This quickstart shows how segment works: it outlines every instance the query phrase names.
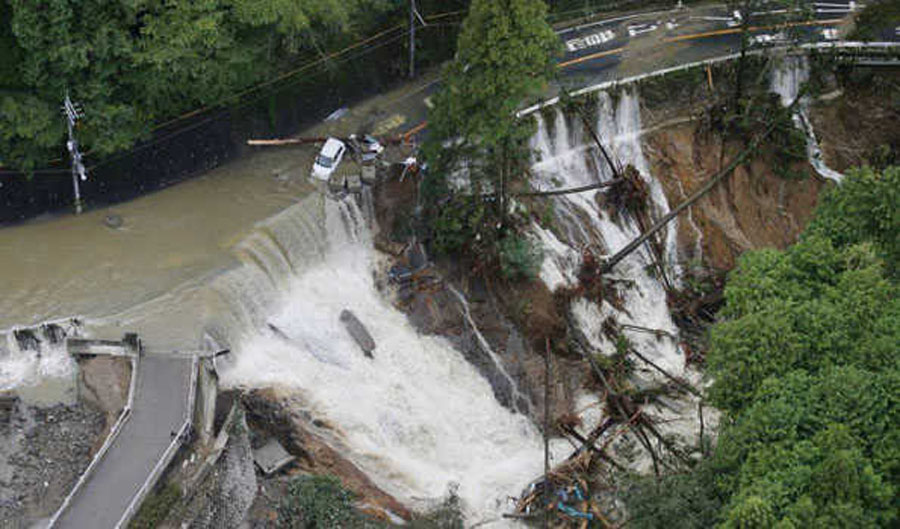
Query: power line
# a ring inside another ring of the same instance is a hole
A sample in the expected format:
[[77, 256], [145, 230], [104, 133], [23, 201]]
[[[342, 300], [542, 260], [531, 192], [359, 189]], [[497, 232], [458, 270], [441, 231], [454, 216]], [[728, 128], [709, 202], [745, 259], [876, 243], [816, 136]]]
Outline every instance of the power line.
[[[100, 167], [122, 159], [151, 147], [167, 141], [186, 132], [190, 131], [208, 123], [222, 116], [227, 110], [221, 110], [220, 112], [181, 128], [173, 131], [165, 135], [156, 137], [144, 143], [135, 146], [128, 150], [98, 162], [90, 167], [92, 171]], [[337, 63], [345, 63], [363, 56], [382, 47], [394, 43], [406, 36], [401, 33], [385, 41], [373, 46], [366, 48], [355, 55], [343, 58]], [[282, 87], [271, 91], [258, 94], [240, 103], [236, 108], [243, 108], [285, 87]], [[210, 107], [203, 110], [211, 110], [219, 107]]]
[[[154, 126], [149, 131], [154, 132], [179, 122], [219, 108], [231, 102], [290, 78], [300, 73], [333, 60], [339, 64], [364, 55], [396, 41], [404, 36], [405, 24], [398, 24], [359, 41], [278, 75], [273, 78], [225, 97], [214, 103], [206, 105]], [[135, 152], [142, 150], [209, 122], [217, 116], [212, 116], [203, 120], [137, 146], [112, 157], [98, 162], [90, 167], [91, 170], [123, 158]], [[468, 10], [456, 10], [422, 17], [418, 12], [415, 13], [422, 27], [447, 27], [451, 24], [429, 24], [428, 22], [466, 13]], [[15, 175], [25, 172], [32, 174], [63, 174], [67, 171], [47, 168], [29, 171], [7, 171], [0, 164], [0, 174]], [[252, 98], [239, 105], [240, 108], [271, 94], [274, 90]], [[374, 45], [366, 46], [376, 40], [397, 31], [402, 32]], [[361, 53], [353, 54], [349, 57], [341, 57], [365, 45]]]

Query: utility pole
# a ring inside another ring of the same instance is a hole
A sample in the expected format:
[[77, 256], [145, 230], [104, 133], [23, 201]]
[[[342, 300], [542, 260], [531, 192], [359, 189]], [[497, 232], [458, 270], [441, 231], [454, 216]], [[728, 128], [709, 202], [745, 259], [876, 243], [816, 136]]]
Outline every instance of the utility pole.
[[409, 78], [413, 78], [415, 73], [415, 21], [416, 11], [415, 0], [410, 0], [409, 23]]
[[73, 104], [67, 90], [64, 102], [63, 109], [66, 119], [68, 134], [67, 148], [71, 156], [72, 162], [72, 173], [74, 196], [74, 204], [76, 214], [81, 214], [82, 210], [82, 205], [79, 184], [79, 179], [86, 180], [85, 168], [82, 161], [82, 155], [78, 149], [78, 143], [74, 135], [74, 128], [77, 123], [78, 119], [83, 118], [84, 114], [79, 105]]
[[414, 77], [415, 71], [415, 33], [416, 17], [424, 28], [427, 24], [422, 16], [417, 10], [415, 0], [410, 0], [409, 29], [410, 33], [409, 42], [409, 76], [410, 78]]

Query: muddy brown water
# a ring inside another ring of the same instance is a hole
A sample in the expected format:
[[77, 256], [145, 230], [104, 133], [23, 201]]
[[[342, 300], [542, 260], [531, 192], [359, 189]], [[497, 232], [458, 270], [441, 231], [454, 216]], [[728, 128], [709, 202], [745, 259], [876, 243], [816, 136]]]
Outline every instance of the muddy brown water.
[[[230, 248], [258, 220], [263, 219], [292, 204], [312, 189], [306, 177], [314, 148], [284, 147], [260, 152], [189, 181], [127, 203], [74, 216], [68, 215], [0, 230], [0, 329], [35, 325], [45, 321], [76, 317], [114, 327], [120, 324], [117, 317], [163, 296], [186, 293], [206, 276], [234, 263]], [[140, 330], [159, 345], [175, 344], [189, 340], [191, 321], [162, 317], [159, 326], [149, 325]], [[111, 228], [103, 221], [113, 215], [121, 218], [121, 227]], [[164, 316], [173, 306], [159, 309], [157, 316]], [[153, 320], [152, 314], [141, 319]]]
[[[259, 222], [277, 213], [315, 190], [308, 177], [317, 145], [260, 148], [251, 154], [201, 176], [126, 203], [91, 211], [80, 216], [62, 215], [0, 230], [0, 332], [75, 317], [84, 319], [94, 336], [119, 339], [123, 332], [139, 331], [146, 345], [161, 350], [196, 348], [200, 342], [203, 311], [216, 310], [202, 298], [202, 287], [212, 276], [237, 264], [232, 248]], [[431, 72], [416, 83], [370, 99], [348, 110], [339, 120], [323, 122], [301, 133], [306, 136], [345, 135], [365, 129], [387, 136], [405, 130], [424, 119], [424, 100], [437, 77]]]

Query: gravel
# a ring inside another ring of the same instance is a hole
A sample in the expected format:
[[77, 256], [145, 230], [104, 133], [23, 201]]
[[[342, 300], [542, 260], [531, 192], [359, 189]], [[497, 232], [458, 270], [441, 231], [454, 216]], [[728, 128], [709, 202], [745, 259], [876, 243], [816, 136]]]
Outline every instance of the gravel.
[[7, 420], [0, 421], [0, 529], [28, 528], [38, 520], [49, 518], [62, 502], [90, 461], [94, 448], [99, 447], [105, 428], [104, 414], [83, 405], [58, 405], [41, 409], [17, 402]]

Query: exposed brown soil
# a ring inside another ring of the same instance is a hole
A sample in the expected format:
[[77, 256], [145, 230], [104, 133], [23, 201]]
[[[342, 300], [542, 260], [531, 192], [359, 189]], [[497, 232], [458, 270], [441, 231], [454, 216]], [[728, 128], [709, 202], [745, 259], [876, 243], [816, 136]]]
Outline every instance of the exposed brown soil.
[[[803, 171], [806, 177], [800, 180], [782, 178], [774, 174], [767, 153], [764, 149], [750, 163], [738, 167], [730, 177], [689, 209], [692, 221], [702, 233], [702, 259], [704, 265], [717, 269], [731, 269], [739, 255], [747, 250], [766, 247], [783, 248], [794, 242], [811, 217], [821, 191], [825, 185], [804, 162], [794, 167]], [[731, 141], [724, 146], [715, 134], [697, 133], [694, 123], [684, 123], [652, 132], [645, 137], [645, 151], [653, 173], [661, 181], [671, 207], [677, 205], [744, 148], [742, 144]], [[698, 235], [685, 212], [678, 219], [678, 239], [681, 252], [692, 259], [700, 259], [695, 250]]]
[[129, 358], [109, 356], [99, 356], [92, 358], [83, 358], [79, 360], [79, 372], [78, 387], [80, 397], [89, 405], [94, 407], [106, 415], [106, 432], [112, 426], [127, 403], [131, 372], [131, 364]]
[[[397, 500], [380, 489], [356, 466], [306, 428], [306, 420], [302, 416], [302, 407], [295, 402], [300, 396], [283, 393], [274, 389], [252, 390], [243, 396], [243, 402], [247, 411], [247, 420], [251, 429], [267, 433], [277, 438], [287, 451], [297, 458], [297, 463], [290, 472], [302, 471], [316, 474], [333, 475], [340, 479], [344, 487], [356, 494], [362, 503], [368, 503], [383, 509], [387, 509], [408, 520], [412, 514]], [[276, 517], [278, 513], [269, 513]]]
[[827, 164], [838, 171], [845, 171], [851, 167], [862, 165], [879, 165], [885, 162], [885, 157], [892, 157], [895, 164], [900, 153], [900, 71], [881, 69], [878, 73], [878, 79], [868, 83], [853, 84], [845, 83], [843, 96], [827, 101], [819, 101], [810, 109], [810, 116]]

